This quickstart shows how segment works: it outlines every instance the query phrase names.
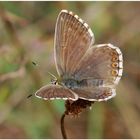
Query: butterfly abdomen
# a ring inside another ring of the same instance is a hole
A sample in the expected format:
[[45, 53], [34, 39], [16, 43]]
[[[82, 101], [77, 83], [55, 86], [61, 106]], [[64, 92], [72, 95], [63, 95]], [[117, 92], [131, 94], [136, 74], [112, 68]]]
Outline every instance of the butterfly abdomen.
[[79, 82], [79, 84], [80, 87], [94, 87], [92, 86], [98, 87], [103, 86], [104, 82], [103, 83], [103, 79], [85, 79]]

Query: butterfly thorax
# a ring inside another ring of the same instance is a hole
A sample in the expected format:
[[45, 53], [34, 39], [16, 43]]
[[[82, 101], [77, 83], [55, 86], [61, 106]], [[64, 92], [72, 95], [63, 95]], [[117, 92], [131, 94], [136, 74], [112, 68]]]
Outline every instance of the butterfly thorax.
[[78, 87], [79, 86], [78, 81], [77, 81], [74, 79], [65, 79], [62, 81], [61, 82], [62, 85], [67, 87], [68, 88], [72, 89]]

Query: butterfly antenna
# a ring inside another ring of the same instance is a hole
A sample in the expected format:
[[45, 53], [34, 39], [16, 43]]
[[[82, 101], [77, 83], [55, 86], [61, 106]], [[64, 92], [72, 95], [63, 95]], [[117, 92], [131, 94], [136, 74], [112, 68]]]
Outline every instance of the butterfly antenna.
[[53, 78], [57, 79], [56, 76], [49, 72], [47, 73], [50, 74]]
[[29, 98], [33, 96], [33, 94], [31, 94], [26, 97]]
[[37, 63], [33, 61], [32, 60], [32, 64], [35, 66], [38, 66], [38, 63]]

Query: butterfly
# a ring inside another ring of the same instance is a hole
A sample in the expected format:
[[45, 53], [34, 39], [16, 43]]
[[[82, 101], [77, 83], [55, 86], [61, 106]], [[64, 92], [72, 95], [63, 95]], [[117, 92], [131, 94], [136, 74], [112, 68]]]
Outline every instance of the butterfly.
[[62, 10], [59, 14], [57, 20], [55, 30], [54, 52], [56, 67], [58, 75], [58, 78], [49, 84], [42, 87], [37, 91], [36, 90], [35, 96], [46, 100], [60, 99], [76, 101], [80, 99], [90, 101], [106, 101], [110, 99], [116, 95], [116, 88], [121, 78], [123, 71], [123, 59], [121, 50], [117, 47], [109, 43], [105, 44], [94, 45], [94, 35], [87, 23], [82, 20], [79, 16], [70, 11]]

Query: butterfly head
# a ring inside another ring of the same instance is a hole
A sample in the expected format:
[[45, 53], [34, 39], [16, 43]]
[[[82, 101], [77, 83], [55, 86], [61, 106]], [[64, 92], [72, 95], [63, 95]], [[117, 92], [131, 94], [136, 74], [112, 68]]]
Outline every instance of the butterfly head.
[[58, 85], [58, 80], [56, 79], [51, 79], [51, 84], [56, 85]]

